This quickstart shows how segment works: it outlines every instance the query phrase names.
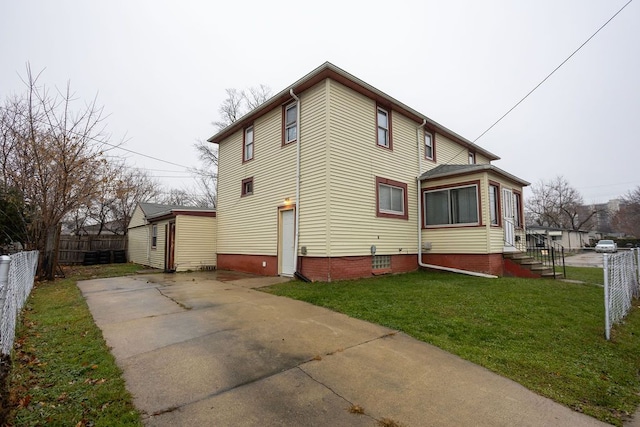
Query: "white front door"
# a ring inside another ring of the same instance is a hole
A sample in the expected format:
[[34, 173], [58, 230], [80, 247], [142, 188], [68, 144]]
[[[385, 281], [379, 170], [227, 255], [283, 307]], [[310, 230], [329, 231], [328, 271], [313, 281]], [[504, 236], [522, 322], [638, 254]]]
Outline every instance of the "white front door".
[[294, 276], [294, 261], [295, 257], [294, 250], [295, 226], [294, 217], [294, 209], [281, 211], [280, 244], [280, 274], [284, 276]]
[[511, 189], [503, 188], [503, 201], [502, 199], [503, 212], [504, 245], [504, 251], [511, 251], [515, 250], [515, 226], [514, 207], [513, 194]]

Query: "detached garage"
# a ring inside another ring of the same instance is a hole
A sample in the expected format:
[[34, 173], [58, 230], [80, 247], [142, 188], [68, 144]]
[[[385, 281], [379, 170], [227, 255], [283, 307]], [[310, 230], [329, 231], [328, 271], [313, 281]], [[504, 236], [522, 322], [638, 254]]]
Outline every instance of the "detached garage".
[[128, 227], [128, 245], [129, 261], [167, 271], [180, 271], [210, 269], [216, 269], [216, 213], [214, 209], [144, 203], [139, 203], [134, 212]]

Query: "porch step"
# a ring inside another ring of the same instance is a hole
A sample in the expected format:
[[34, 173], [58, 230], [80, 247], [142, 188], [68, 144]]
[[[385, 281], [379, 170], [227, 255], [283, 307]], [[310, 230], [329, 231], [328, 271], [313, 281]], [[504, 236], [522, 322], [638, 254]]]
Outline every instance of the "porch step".
[[[544, 264], [540, 261], [522, 252], [517, 252], [515, 253], [504, 253], [503, 257], [512, 261], [518, 264], [522, 267], [543, 278], [554, 278], [554, 272], [552, 268]], [[559, 279], [564, 277], [561, 273], [556, 273], [555, 278]]]

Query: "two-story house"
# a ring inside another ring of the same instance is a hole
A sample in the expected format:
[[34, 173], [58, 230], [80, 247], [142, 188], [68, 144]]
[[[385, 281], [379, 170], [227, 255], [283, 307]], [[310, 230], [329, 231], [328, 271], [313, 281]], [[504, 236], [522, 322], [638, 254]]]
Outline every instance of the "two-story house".
[[522, 189], [527, 182], [492, 165], [498, 157], [379, 90], [330, 63], [325, 63], [212, 137], [208, 141], [219, 145], [217, 227], [217, 268], [269, 275], [302, 275], [313, 280], [333, 280], [416, 270], [420, 265], [498, 275], [505, 274], [503, 253], [514, 250], [514, 243], [522, 238], [523, 228]]

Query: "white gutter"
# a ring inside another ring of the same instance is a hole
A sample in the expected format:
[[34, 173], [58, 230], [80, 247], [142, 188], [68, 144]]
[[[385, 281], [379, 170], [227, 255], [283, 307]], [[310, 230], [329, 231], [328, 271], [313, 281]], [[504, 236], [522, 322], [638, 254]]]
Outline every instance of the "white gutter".
[[[416, 128], [418, 163], [419, 170], [416, 178], [418, 199], [417, 207], [417, 222], [418, 244], [418, 264], [420, 267], [433, 269], [474, 276], [486, 278], [497, 278], [497, 276], [488, 274], [470, 271], [447, 267], [423, 263], [422, 260], [422, 212], [421, 181], [420, 177], [422, 174], [422, 157], [421, 152], [422, 144], [420, 136], [420, 129], [426, 125], [426, 119], [423, 119], [423, 123]], [[435, 134], [431, 136], [435, 139]]]
[[300, 99], [294, 94], [292, 87], [289, 91], [290, 95], [297, 101], [296, 115], [297, 113], [296, 122], [297, 151], [296, 158], [296, 199], [294, 233], [294, 276], [298, 271], [298, 255], [299, 235], [300, 201], [300, 185], [301, 145], [300, 122]]

